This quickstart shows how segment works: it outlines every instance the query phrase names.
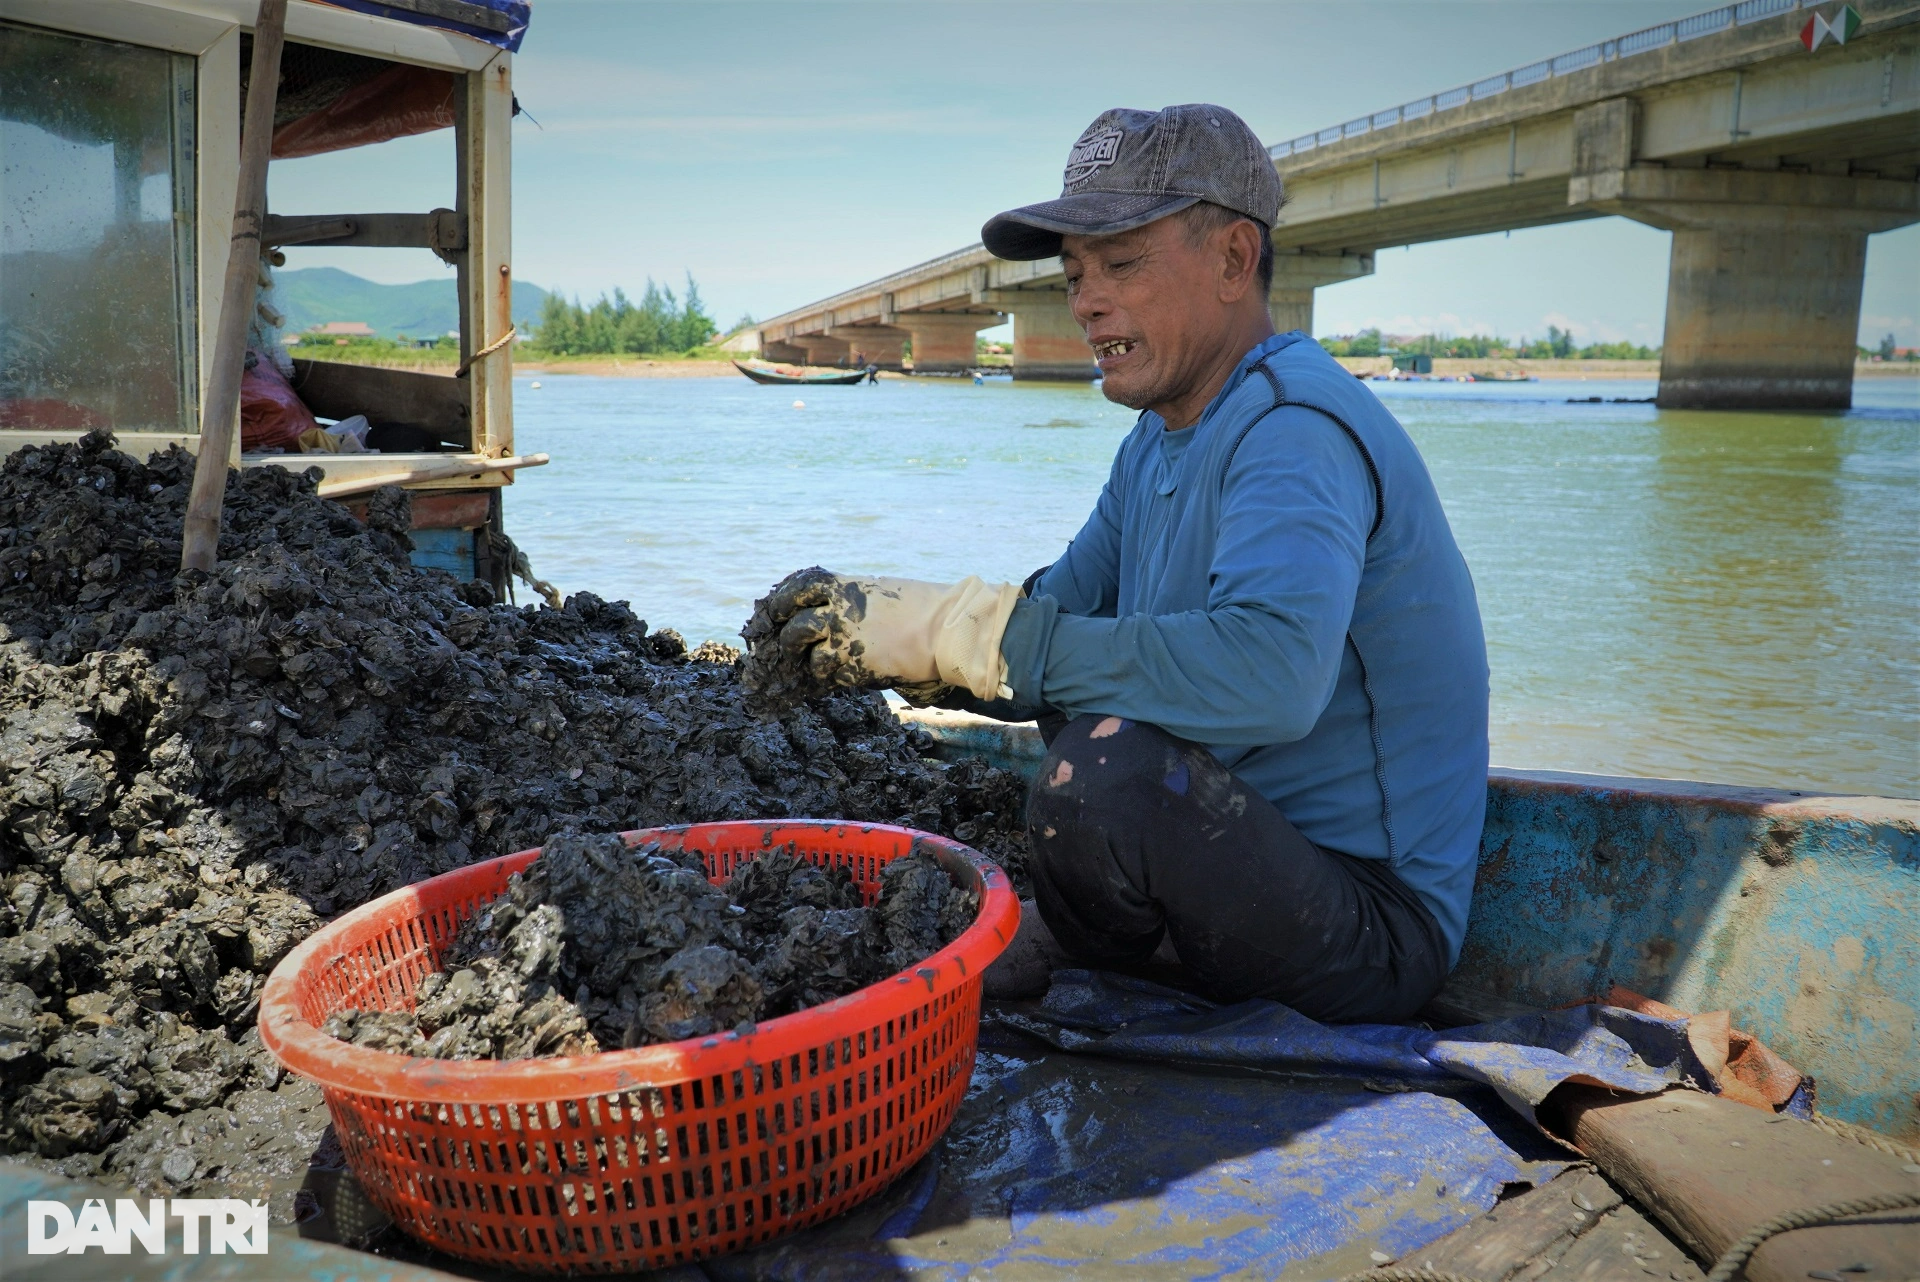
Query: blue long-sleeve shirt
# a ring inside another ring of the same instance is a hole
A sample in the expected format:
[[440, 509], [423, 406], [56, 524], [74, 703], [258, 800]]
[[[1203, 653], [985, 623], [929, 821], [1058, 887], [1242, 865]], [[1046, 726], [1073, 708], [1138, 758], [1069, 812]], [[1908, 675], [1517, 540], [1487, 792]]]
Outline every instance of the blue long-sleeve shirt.
[[1358, 857], [1384, 859], [1433, 912], [1456, 959], [1464, 935], [1484, 811], [1487, 758], [1487, 667], [1473, 585], [1417, 449], [1378, 398], [1296, 331], [1256, 345], [1195, 425], [1174, 433], [1148, 411], [1123, 443], [1092, 514], [1066, 551], [1016, 607], [1001, 646], [1016, 703], [1130, 717], [1206, 745], [1318, 845]]

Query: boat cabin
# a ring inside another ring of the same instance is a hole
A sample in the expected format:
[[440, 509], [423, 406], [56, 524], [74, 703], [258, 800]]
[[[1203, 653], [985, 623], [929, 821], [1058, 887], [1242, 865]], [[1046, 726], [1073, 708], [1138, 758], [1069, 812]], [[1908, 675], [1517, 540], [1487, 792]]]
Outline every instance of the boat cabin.
[[[138, 457], [174, 444], [196, 449], [231, 238], [255, 0], [0, 0], [0, 365], [0, 451], [71, 439], [103, 426]], [[330, 490], [352, 491], [354, 481], [426, 472], [435, 479], [413, 480], [416, 560], [504, 589], [508, 566], [494, 551], [508, 472], [481, 469], [512, 454], [510, 197], [512, 58], [528, 19], [525, 0], [290, 0], [270, 152], [275, 161], [374, 144], [413, 133], [439, 132], [455, 154], [455, 181], [441, 208], [414, 211], [270, 210], [263, 238], [263, 273], [291, 246], [423, 247], [453, 267], [459, 293], [458, 376], [308, 359], [293, 345], [289, 383], [320, 421], [364, 415], [381, 434], [380, 453], [246, 453], [235, 432], [235, 465], [320, 467]]]

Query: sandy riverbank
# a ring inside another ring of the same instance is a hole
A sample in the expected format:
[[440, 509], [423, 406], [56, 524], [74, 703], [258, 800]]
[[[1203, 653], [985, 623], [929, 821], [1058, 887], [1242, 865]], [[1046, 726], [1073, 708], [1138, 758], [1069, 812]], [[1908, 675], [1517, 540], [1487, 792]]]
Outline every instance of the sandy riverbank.
[[[1555, 361], [1551, 360], [1506, 361], [1439, 358], [1434, 361], [1434, 373], [1450, 375], [1495, 371], [1525, 372], [1544, 379], [1623, 378], [1658, 378], [1659, 362], [1630, 360]], [[603, 359], [570, 359], [563, 362], [515, 361], [515, 375], [536, 374], [554, 376], [571, 374], [622, 377], [697, 377], [738, 376], [732, 364], [703, 360], [656, 360], [611, 357]], [[1384, 372], [1392, 366], [1389, 358], [1341, 358], [1340, 364], [1357, 373]]]
[[[1527, 372], [1544, 379], [1621, 378], [1658, 378], [1659, 362], [1630, 360], [1544, 360], [1506, 361], [1436, 358], [1433, 373], [1453, 375], [1493, 371]], [[610, 357], [603, 359], [569, 359], [561, 362], [515, 361], [515, 374], [578, 375], [626, 377], [695, 377], [738, 376], [731, 363], [706, 360], [658, 360]], [[1357, 373], [1383, 372], [1391, 367], [1390, 358], [1341, 358], [1340, 364]]]
[[[1453, 358], [1435, 357], [1432, 363], [1432, 374], [1440, 376], [1474, 375], [1484, 373], [1529, 375], [1543, 379], [1615, 379], [1658, 378], [1659, 360], [1528, 360], [1485, 358]], [[1341, 365], [1353, 372], [1363, 374], [1384, 373], [1393, 367], [1391, 357], [1337, 357]]]
[[[655, 359], [633, 356], [615, 357], [595, 358], [539, 358], [515, 360], [513, 366], [515, 376], [551, 376], [574, 375], [653, 378], [718, 377], [740, 377], [729, 361], [706, 359]], [[414, 361], [395, 359], [354, 360], [351, 355], [330, 353], [314, 359], [326, 359], [381, 368], [452, 376], [456, 365], [452, 360]], [[294, 355], [307, 354], [296, 348]]]
[[[1537, 360], [1446, 358], [1435, 357], [1432, 372], [1436, 376], [1453, 376], [1484, 373], [1525, 373], [1544, 380], [1627, 379], [1658, 379], [1660, 370], [1660, 360]], [[1920, 377], [1920, 362], [1881, 363], [1861, 361], [1855, 365], [1855, 377]], [[1391, 367], [1390, 357], [1354, 358], [1337, 358], [1344, 367], [1356, 373], [1383, 373]]]
[[607, 357], [603, 358], [572, 358], [560, 361], [515, 360], [514, 371], [517, 376], [534, 375], [558, 376], [571, 375], [648, 378], [741, 377], [731, 362], [705, 359], [653, 359], [638, 357]]
[[[635, 357], [609, 357], [514, 361], [514, 374], [524, 377], [556, 377], [570, 375], [637, 378], [698, 378], [739, 376], [731, 362], [706, 359], [655, 359]], [[1525, 373], [1546, 380], [1627, 379], [1658, 379], [1659, 360], [1483, 360], [1464, 358], [1435, 358], [1432, 373], [1445, 376], [1508, 372]], [[1855, 365], [1855, 377], [1920, 377], [1920, 362], [1862, 362]], [[1337, 359], [1344, 367], [1356, 373], [1383, 373], [1392, 366], [1389, 357]], [[451, 366], [445, 363], [409, 363], [378, 361], [381, 367], [451, 375]], [[883, 372], [885, 378], [902, 376]]]
[[[1659, 360], [1480, 360], [1465, 358], [1435, 358], [1432, 373], [1451, 376], [1491, 372], [1520, 372], [1547, 380], [1626, 379], [1658, 379], [1660, 364]], [[515, 362], [515, 374], [572, 374], [625, 377], [709, 377], [737, 375], [731, 363], [702, 360], [650, 360], [634, 358], [607, 358], [603, 360], [577, 359], [553, 363]], [[1855, 377], [1920, 377], [1920, 362], [1882, 363], [1859, 362], [1855, 368]], [[1338, 358], [1343, 366], [1356, 373], [1384, 372], [1392, 366], [1389, 357], [1372, 358]]]

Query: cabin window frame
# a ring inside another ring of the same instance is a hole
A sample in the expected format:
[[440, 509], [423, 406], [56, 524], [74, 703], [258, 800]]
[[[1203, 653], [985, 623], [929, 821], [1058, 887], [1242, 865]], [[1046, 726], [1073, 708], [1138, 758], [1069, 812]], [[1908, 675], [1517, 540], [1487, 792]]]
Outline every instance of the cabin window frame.
[[[195, 58], [194, 275], [190, 330], [193, 350], [186, 431], [119, 431], [120, 448], [138, 458], [174, 444], [197, 450], [200, 399], [208, 377], [232, 229], [240, 130], [240, 42], [250, 27], [211, 16], [190, 0], [0, 0], [0, 20], [70, 36], [143, 46]], [[288, 6], [287, 39], [293, 41], [451, 71], [467, 77], [466, 114], [451, 144], [464, 150], [462, 196], [469, 222], [469, 267], [463, 303], [466, 351], [478, 350], [511, 327], [511, 53], [458, 34], [298, 0]], [[502, 458], [513, 453], [511, 348], [476, 365], [469, 377], [473, 455]], [[416, 458], [416, 455], [300, 455], [301, 462], [341, 476]], [[28, 445], [77, 440], [78, 432], [0, 429], [0, 456]], [[493, 473], [481, 479], [424, 483], [420, 489], [488, 489], [511, 484], [511, 474]], [[230, 462], [241, 463], [237, 431]]]
[[[0, 25], [62, 38], [151, 50], [173, 59], [168, 126], [173, 181], [173, 217], [187, 220], [192, 232], [174, 238], [175, 275], [174, 322], [177, 332], [180, 399], [177, 422], [171, 430], [161, 424], [117, 432], [124, 448], [144, 454], [177, 443], [191, 445], [197, 440], [200, 398], [205, 376], [206, 345], [201, 303], [210, 287], [217, 298], [225, 256], [213, 254], [215, 234], [222, 250], [230, 235], [234, 164], [220, 164], [222, 134], [237, 138], [237, 120], [223, 130], [210, 104], [225, 83], [229, 94], [237, 93], [238, 27], [199, 17], [177, 24], [156, 22], [154, 14], [133, 5], [118, 9], [80, 3], [69, 8], [8, 0], [0, 5]], [[28, 445], [77, 440], [81, 432], [31, 428], [0, 430], [0, 455]], [[232, 75], [220, 75], [222, 46], [227, 46]], [[182, 90], [191, 100], [191, 113], [180, 113]], [[209, 200], [226, 212], [209, 219]]]

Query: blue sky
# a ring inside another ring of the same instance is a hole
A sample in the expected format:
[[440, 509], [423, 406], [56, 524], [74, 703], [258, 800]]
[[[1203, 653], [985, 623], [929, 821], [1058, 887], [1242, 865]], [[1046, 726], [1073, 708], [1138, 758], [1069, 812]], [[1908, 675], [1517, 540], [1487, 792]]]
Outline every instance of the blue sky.
[[[515, 265], [518, 278], [590, 298], [619, 285], [636, 294], [649, 276], [677, 286], [690, 270], [718, 320], [770, 315], [972, 242], [992, 212], [1057, 194], [1062, 156], [1085, 123], [1105, 107], [1213, 100], [1239, 112], [1264, 139], [1279, 140], [1706, 7], [1702, 0], [1490, 3], [1134, 3], [1130, 0], [956, 4], [651, 2], [635, 0], [540, 0], [514, 75], [526, 111], [515, 125]], [[1556, 323], [1586, 339], [1660, 341], [1669, 236], [1616, 218], [1382, 251], [1374, 277], [1318, 291], [1315, 331], [1326, 335], [1365, 327], [1538, 335]], [[442, 132], [351, 153], [274, 163], [270, 200], [278, 213], [427, 208], [453, 202], [450, 134]], [[1872, 238], [1861, 332], [1920, 346], [1920, 226]], [[289, 266], [333, 265], [390, 283], [423, 279], [445, 271], [425, 250], [291, 250]]]

